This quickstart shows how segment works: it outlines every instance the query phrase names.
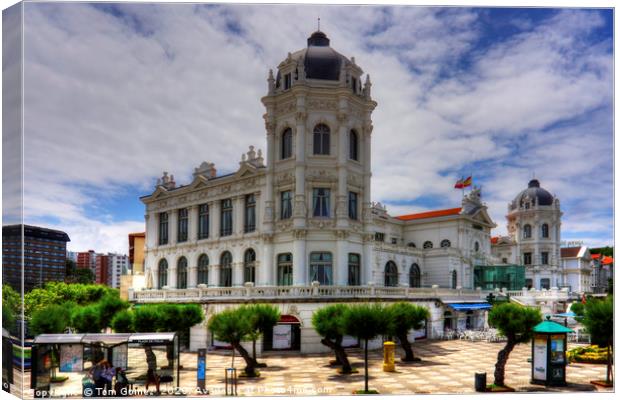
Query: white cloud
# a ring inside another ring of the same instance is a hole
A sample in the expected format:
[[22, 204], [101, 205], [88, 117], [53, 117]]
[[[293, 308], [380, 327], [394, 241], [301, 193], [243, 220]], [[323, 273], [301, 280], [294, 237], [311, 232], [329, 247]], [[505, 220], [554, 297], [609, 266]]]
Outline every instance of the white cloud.
[[[580, 144], [585, 129], [600, 142], [611, 144], [610, 110], [603, 111], [595, 121], [582, 121], [577, 129], [553, 125], [611, 105], [611, 57], [608, 43], [592, 44], [583, 39], [603, 22], [595, 13], [567, 10], [533, 27], [522, 19], [514, 23], [527, 31], [481, 49], [477, 47], [482, 31], [474, 9], [304, 6], [272, 6], [165, 4], [124, 4], [107, 11], [80, 3], [26, 4], [26, 125], [26, 221], [43, 221], [52, 214], [75, 240], [71, 245], [105, 251], [126, 245], [126, 234], [143, 222], [116, 220], [105, 209], [98, 218], [88, 217], [87, 207], [119, 192], [127, 184], [148, 192], [163, 169], [175, 174], [178, 182], [187, 183], [194, 167], [204, 160], [215, 162], [220, 173], [235, 170], [240, 154], [251, 144], [265, 150], [262, 97], [266, 92], [266, 74], [292, 51], [302, 48], [319, 15], [335, 49], [356, 61], [373, 79], [373, 97], [380, 103], [373, 116], [373, 199], [386, 203], [393, 214], [416, 211], [420, 206], [402, 206], [423, 196], [434, 196], [438, 208], [459, 205], [460, 192], [451, 188], [467, 164], [482, 165], [483, 171], [472, 171], [484, 186], [483, 193], [500, 228], [507, 203], [527, 182], [534, 168], [544, 185], [556, 192], [566, 205], [574, 199], [589, 210], [597, 225], [605, 229], [605, 211], [611, 210], [611, 152], [602, 151], [594, 158]], [[587, 196], [581, 185], [599, 177], [605, 182], [598, 193]], [[459, 64], [466, 55], [471, 65], [466, 68]]]

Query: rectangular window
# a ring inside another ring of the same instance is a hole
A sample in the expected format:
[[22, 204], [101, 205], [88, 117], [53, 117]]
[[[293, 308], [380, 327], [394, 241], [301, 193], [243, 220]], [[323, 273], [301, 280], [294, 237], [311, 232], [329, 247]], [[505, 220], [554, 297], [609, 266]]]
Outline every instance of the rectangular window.
[[281, 192], [281, 219], [288, 219], [292, 217], [292, 192], [290, 191], [283, 191], [285, 192]]
[[177, 233], [177, 242], [183, 242], [187, 241], [188, 237], [188, 208], [178, 210]]
[[375, 241], [380, 242], [384, 242], [385, 235], [383, 234], [385, 233], [377, 232], [375, 234]]
[[355, 220], [359, 219], [358, 218], [358, 197], [357, 193], [353, 192], [349, 192], [349, 218]]
[[289, 73], [284, 75], [284, 90], [286, 90], [290, 89], [291, 85], [291, 74]]
[[547, 291], [550, 287], [550, 279], [548, 278], [543, 278], [541, 279], [540, 280], [540, 288], [543, 289], [547, 289]]
[[256, 215], [255, 211], [256, 207], [256, 202], [254, 194], [250, 194], [245, 197], [245, 217], [244, 232], [246, 233], [255, 231], [256, 225]]
[[159, 214], [159, 245], [164, 245], [168, 243], [168, 214], [167, 212], [163, 212]]
[[207, 204], [199, 205], [198, 228], [198, 239], [204, 239], [209, 237], [209, 207]]
[[330, 190], [325, 188], [314, 188], [313, 191], [313, 217], [330, 217]]
[[332, 285], [332, 257], [331, 253], [325, 252], [314, 252], [310, 254], [310, 266], [309, 270], [310, 274], [309, 279], [310, 282], [317, 281], [322, 285]]
[[531, 265], [532, 263], [532, 253], [528, 253], [523, 253], [523, 261], [524, 265]]
[[221, 223], [220, 236], [227, 236], [232, 235], [233, 225], [233, 218], [232, 214], [233, 210], [232, 201], [231, 199], [226, 199], [221, 201]]
[[360, 259], [360, 254], [349, 253], [348, 258], [348, 286], [359, 286], [361, 283]]
[[287, 253], [278, 255], [277, 275], [277, 284], [280, 286], [289, 286], [293, 284], [292, 257], [292, 253]]
[[541, 264], [544, 265], [548, 265], [549, 257], [549, 253], [547, 252], [541, 252]]

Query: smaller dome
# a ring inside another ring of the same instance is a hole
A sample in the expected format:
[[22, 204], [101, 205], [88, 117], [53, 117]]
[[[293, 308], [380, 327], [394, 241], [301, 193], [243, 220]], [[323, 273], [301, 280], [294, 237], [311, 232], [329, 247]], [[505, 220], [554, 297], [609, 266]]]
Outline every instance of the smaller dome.
[[549, 206], [553, 204], [554, 198], [552, 194], [543, 188], [540, 187], [540, 182], [536, 179], [532, 179], [528, 184], [528, 188], [519, 193], [516, 197], [512, 204], [512, 208], [523, 207], [527, 200], [531, 201], [533, 204], [536, 203], [540, 206]]
[[310, 46], [328, 46], [330, 45], [330, 41], [326, 34], [320, 31], [315, 31], [307, 40], [307, 45]]

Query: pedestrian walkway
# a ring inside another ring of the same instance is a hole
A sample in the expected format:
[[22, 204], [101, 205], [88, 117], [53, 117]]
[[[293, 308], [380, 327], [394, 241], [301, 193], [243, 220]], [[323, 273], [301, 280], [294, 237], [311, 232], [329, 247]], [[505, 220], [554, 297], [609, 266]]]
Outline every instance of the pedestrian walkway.
[[[506, 344], [502, 343], [474, 342], [457, 340], [445, 341], [428, 341], [415, 343], [413, 352], [424, 361], [415, 363], [396, 362], [396, 373], [382, 372], [382, 351], [370, 351], [369, 358], [370, 387], [384, 394], [445, 393], [474, 393], [474, 373], [486, 371], [488, 384], [493, 383], [493, 373], [498, 351]], [[363, 389], [364, 381], [363, 351], [358, 350], [348, 350], [353, 367], [358, 369], [359, 373], [344, 376], [337, 373], [336, 368], [329, 365], [329, 360], [334, 358], [331, 354], [311, 355], [287, 354], [283, 352], [266, 355], [258, 360], [266, 363], [269, 367], [260, 369], [261, 377], [252, 379], [239, 379], [239, 395], [335, 395], [350, 394], [355, 390]], [[527, 361], [531, 356], [531, 344], [519, 344], [511, 354], [507, 365], [505, 383], [519, 391], [531, 392], [544, 391], [594, 391], [601, 390], [590, 384], [590, 380], [605, 379], [605, 365], [581, 364], [570, 364], [566, 371], [568, 386], [563, 388], [547, 388], [543, 386], [530, 384], [531, 364]], [[224, 394], [224, 370], [231, 362], [230, 352], [208, 355], [207, 387], [213, 395]], [[182, 371], [181, 384], [191, 387], [195, 379], [196, 355], [187, 353], [182, 356]], [[237, 356], [234, 364], [240, 371], [245, 366], [243, 359]]]

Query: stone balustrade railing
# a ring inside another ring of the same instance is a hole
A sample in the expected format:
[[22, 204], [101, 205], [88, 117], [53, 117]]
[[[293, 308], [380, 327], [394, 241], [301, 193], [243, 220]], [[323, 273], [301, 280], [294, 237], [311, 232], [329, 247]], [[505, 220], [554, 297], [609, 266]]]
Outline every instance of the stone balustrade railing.
[[255, 287], [250, 284], [243, 287], [204, 287], [181, 289], [167, 289], [129, 290], [129, 301], [138, 303], [171, 302], [200, 302], [251, 299], [286, 299], [341, 298], [347, 299], [362, 298], [405, 298], [409, 299], [422, 298], [456, 299], [479, 300], [483, 298], [481, 290], [463, 289], [454, 289], [434, 287], [428, 288], [392, 287], [362, 286], [322, 286], [314, 283], [310, 286], [261, 286]]
[[557, 289], [559, 288], [543, 289], [530, 289], [524, 288], [520, 290], [516, 290], [496, 289], [494, 293], [497, 295], [507, 295], [513, 298], [516, 298], [526, 303], [534, 303], [538, 301], [547, 301], [551, 300], [556, 301], [566, 301], [569, 297], [569, 293], [567, 288]]

